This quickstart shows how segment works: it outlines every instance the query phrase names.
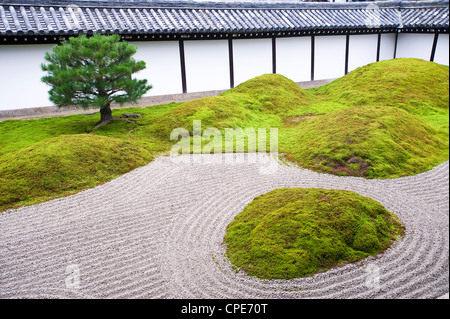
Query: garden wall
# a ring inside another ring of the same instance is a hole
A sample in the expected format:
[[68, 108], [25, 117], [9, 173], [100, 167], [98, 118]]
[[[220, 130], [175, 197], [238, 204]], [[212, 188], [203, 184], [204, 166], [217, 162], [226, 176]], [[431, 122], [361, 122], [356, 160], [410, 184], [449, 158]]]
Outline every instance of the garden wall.
[[[433, 57], [434, 33], [387, 33], [382, 34], [309, 36], [297, 37], [249, 39], [195, 40], [131, 42], [138, 47], [136, 58], [145, 61], [148, 67], [137, 74], [137, 78], [147, 78], [153, 87], [145, 96], [154, 96], [228, 89], [248, 79], [261, 74], [274, 72], [282, 74], [296, 82], [337, 78], [358, 67], [375, 61], [402, 57], [413, 57], [429, 60], [433, 58], [435, 62], [449, 65], [449, 34], [438, 34]], [[8, 110], [53, 105], [48, 99], [48, 87], [39, 80], [44, 75], [39, 66], [44, 62], [44, 54], [52, 48], [53, 44], [25, 44], [21, 45], [0, 45], [0, 110]]]

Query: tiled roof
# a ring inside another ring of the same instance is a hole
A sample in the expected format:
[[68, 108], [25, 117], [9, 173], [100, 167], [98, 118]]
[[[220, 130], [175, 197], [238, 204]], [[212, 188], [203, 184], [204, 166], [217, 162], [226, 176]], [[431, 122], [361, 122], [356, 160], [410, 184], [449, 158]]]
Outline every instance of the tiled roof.
[[229, 33], [250, 32], [316, 30], [366, 29], [370, 26], [376, 25], [380, 28], [449, 28], [449, 0], [416, 2], [404, 1], [375, 2], [379, 9], [367, 9], [368, 3], [255, 3], [243, 2], [239, 3], [219, 2], [162, 2], [150, 1], [144, 2], [60, 1], [0, 0], [0, 36], [53, 35], [69, 35], [81, 33], [156, 34]]

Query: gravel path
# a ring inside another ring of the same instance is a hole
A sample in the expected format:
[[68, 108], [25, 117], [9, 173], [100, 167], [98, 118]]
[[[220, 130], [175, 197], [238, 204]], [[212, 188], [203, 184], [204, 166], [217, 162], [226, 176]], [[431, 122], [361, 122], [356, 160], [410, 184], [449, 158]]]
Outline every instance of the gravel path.
[[[159, 158], [149, 164], [101, 186], [81, 192], [75, 195], [12, 211], [0, 216], [0, 298], [435, 298], [449, 292], [449, 162], [444, 163], [430, 171], [416, 176], [389, 180], [368, 180], [361, 178], [333, 176], [270, 162], [277, 170], [271, 174], [262, 174], [260, 168], [268, 164], [248, 163], [246, 155], [239, 154], [234, 157], [244, 163], [224, 163], [222, 155], [203, 156], [199, 155], [183, 156], [190, 163], [175, 163], [166, 157]], [[306, 278], [290, 280], [260, 280], [235, 271], [226, 259], [222, 242], [226, 227], [254, 197], [279, 187], [315, 187], [351, 190], [374, 199], [399, 216], [406, 226], [406, 235], [391, 248], [376, 258], [366, 259], [363, 263], [351, 264]], [[212, 164], [204, 163], [206, 159], [217, 161]]]

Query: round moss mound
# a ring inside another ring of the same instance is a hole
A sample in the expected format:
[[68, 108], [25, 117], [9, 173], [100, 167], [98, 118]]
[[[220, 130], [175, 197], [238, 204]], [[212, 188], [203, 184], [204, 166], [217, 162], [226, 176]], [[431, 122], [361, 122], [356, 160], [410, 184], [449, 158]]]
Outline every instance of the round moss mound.
[[244, 94], [249, 96], [261, 103], [263, 112], [276, 114], [285, 112], [300, 106], [311, 104], [314, 100], [313, 96], [293, 81], [280, 74], [263, 74], [263, 75], [255, 77], [244, 82], [235, 87], [235, 88], [222, 93], [222, 96], [227, 96], [239, 94]]
[[324, 94], [331, 100], [348, 105], [382, 105], [402, 108], [414, 114], [424, 114], [435, 108], [449, 110], [449, 67], [432, 62], [411, 58], [398, 59], [375, 62], [359, 68], [340, 78], [316, 90]]
[[261, 104], [257, 101], [248, 96], [238, 96], [231, 95], [227, 96], [217, 96], [201, 98], [181, 104], [156, 118], [155, 122], [159, 124], [154, 134], [163, 138], [168, 138], [172, 130], [176, 128], [184, 128], [188, 130], [192, 136], [193, 133], [193, 120], [201, 120], [202, 131], [209, 127], [214, 127], [220, 129], [226, 128], [247, 127], [254, 125], [262, 125], [262, 121], [259, 115]]
[[303, 121], [284, 139], [281, 145], [282, 151], [287, 159], [298, 164], [303, 167], [320, 172], [330, 173], [340, 175], [361, 176], [369, 178], [392, 178], [417, 174], [428, 170], [448, 159], [448, 140], [437, 133], [435, 129], [416, 117], [404, 110], [392, 107], [372, 106], [354, 106], [332, 111], [324, 115], [312, 117]]
[[257, 197], [228, 225], [224, 241], [227, 246], [227, 255], [234, 267], [244, 270], [247, 274], [264, 279], [286, 279], [304, 277], [332, 267], [350, 262], [355, 262], [379, 253], [390, 247], [393, 241], [404, 234], [404, 228], [396, 216], [376, 201], [349, 191], [308, 188], [286, 188], [275, 190]]
[[184, 103], [156, 118], [155, 121], [158, 125], [151, 134], [167, 139], [174, 128], [186, 128], [192, 136], [193, 120], [201, 120], [202, 131], [208, 127], [214, 127], [220, 129], [229, 128], [270, 127], [272, 123], [281, 120], [276, 116], [291, 109], [311, 104], [313, 100], [313, 96], [294, 82], [281, 75], [275, 74], [265, 74], [249, 80], [217, 96], [201, 98]]
[[0, 164], [0, 210], [26, 203], [35, 203], [50, 199], [56, 195], [63, 196], [110, 180], [143, 165], [147, 164], [152, 158], [151, 154], [141, 146], [130, 142], [126, 142], [115, 138], [83, 134], [84, 135], [66, 135], [41, 141], [2, 156]]

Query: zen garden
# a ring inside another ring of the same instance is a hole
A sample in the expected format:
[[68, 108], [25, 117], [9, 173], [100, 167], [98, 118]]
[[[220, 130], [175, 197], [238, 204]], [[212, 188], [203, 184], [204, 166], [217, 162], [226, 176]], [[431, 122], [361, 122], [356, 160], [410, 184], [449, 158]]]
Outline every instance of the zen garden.
[[[82, 232], [70, 236], [79, 246], [56, 246], [55, 255], [66, 256], [63, 250], [74, 251], [65, 260], [79, 266], [83, 275], [84, 254], [77, 250], [86, 241], [96, 251], [117, 233], [121, 239], [114, 244], [138, 272], [145, 268], [143, 260], [154, 250], [165, 254], [163, 275], [157, 269], [148, 281], [147, 291], [155, 291], [153, 297], [211, 296], [215, 298], [225, 296], [227, 289], [234, 291], [234, 297], [254, 297], [325, 296], [313, 278], [336, 285], [325, 293], [341, 299], [350, 295], [347, 285], [367, 285], [367, 265], [375, 261], [378, 276], [385, 274], [392, 283], [413, 269], [403, 254], [426, 256], [420, 261], [448, 273], [448, 263], [439, 258], [437, 250], [448, 250], [448, 243], [436, 245], [440, 233], [448, 232], [448, 216], [437, 214], [442, 207], [433, 197], [448, 194], [449, 124], [449, 66], [414, 58], [401, 58], [374, 62], [356, 69], [330, 83], [312, 89], [305, 89], [281, 74], [264, 74], [250, 79], [216, 96], [146, 107], [118, 107], [123, 104], [136, 102], [152, 88], [151, 81], [135, 79], [134, 75], [147, 67], [145, 62], [133, 59], [137, 48], [116, 36], [71, 37], [46, 54], [41, 66], [46, 75], [41, 80], [50, 87], [49, 99], [60, 108], [73, 105], [93, 109], [92, 113], [35, 119], [3, 120], [0, 125], [0, 207], [4, 233], [19, 234], [12, 221], [31, 218], [33, 227], [65, 243], [63, 230], [56, 221], [76, 223]], [[77, 289], [91, 296], [136, 297], [143, 292], [127, 281], [123, 282], [125, 292], [97, 288], [88, 282], [96, 276], [88, 270]], [[265, 154], [278, 170], [264, 175], [248, 159], [252, 153]], [[244, 156], [240, 163], [201, 164], [206, 155], [223, 159], [226, 155]], [[395, 288], [378, 283], [383, 288], [356, 290], [361, 298], [391, 293]], [[195, 284], [182, 272], [189, 268], [205, 282]], [[179, 278], [169, 289], [158, 282], [160, 278]], [[118, 278], [129, 269], [123, 268], [118, 272], [111, 270], [108, 278]], [[270, 158], [272, 142], [277, 142], [277, 159]], [[178, 156], [189, 159], [179, 165], [169, 159]], [[173, 234], [169, 238], [157, 240], [157, 232]], [[99, 223], [85, 222], [91, 216]], [[153, 241], [144, 252], [145, 241]], [[115, 259], [113, 251], [103, 254]], [[53, 247], [48, 238], [43, 245]], [[142, 237], [131, 235], [142, 230]], [[30, 242], [23, 247], [33, 250]], [[183, 148], [173, 149], [183, 141]], [[436, 215], [433, 221], [427, 214]]]

